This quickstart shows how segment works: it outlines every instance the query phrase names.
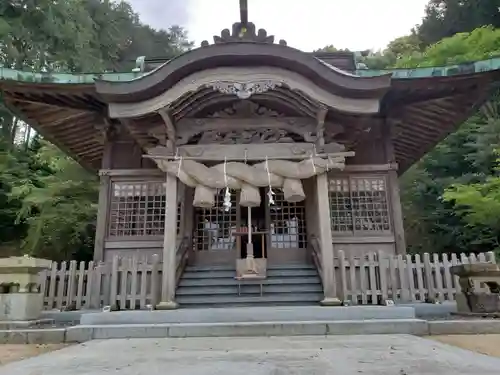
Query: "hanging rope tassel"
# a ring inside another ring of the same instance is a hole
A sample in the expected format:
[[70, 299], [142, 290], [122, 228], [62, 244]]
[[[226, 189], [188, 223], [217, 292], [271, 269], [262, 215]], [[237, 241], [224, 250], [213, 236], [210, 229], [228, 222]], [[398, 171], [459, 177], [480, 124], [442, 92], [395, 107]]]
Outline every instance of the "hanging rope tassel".
[[265, 165], [268, 177], [268, 197], [269, 205], [273, 205], [275, 204], [274, 197], [275, 194], [272, 189], [271, 182], [271, 175], [269, 169], [268, 161], [268, 157], [266, 155]]
[[225, 189], [223, 205], [224, 209], [226, 212], [230, 211], [231, 207], [232, 207], [231, 196], [230, 190], [228, 186], [227, 173], [227, 161], [225, 156], [224, 161], [223, 171], [224, 175]]

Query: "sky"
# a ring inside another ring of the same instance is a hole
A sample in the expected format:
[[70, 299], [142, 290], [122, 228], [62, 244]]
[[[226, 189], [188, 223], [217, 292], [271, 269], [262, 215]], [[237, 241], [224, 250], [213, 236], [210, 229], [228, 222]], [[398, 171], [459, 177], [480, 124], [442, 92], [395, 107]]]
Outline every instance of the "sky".
[[[296, 0], [248, 0], [248, 9], [249, 20], [255, 24], [257, 29], [262, 28], [266, 29], [269, 35], [275, 35], [276, 40], [285, 39], [288, 45], [308, 52], [332, 44], [339, 49], [347, 48], [354, 51], [370, 49], [377, 50], [382, 49], [392, 40], [400, 36], [408, 34], [412, 27], [421, 22], [427, 0], [310, 0], [304, 1]], [[213, 35], [220, 35], [220, 31], [225, 28], [230, 28], [233, 23], [239, 21], [239, 0], [129, 0], [135, 11], [139, 13], [142, 21], [156, 28], [165, 28], [177, 24], [188, 30], [190, 39], [198, 46], [204, 40], [212, 41]]]

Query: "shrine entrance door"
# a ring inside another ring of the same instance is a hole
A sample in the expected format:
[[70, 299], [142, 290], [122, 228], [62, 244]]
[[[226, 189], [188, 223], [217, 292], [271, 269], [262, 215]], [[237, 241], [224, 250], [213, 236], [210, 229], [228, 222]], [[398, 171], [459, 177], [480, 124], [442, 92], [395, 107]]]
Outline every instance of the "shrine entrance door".
[[194, 207], [194, 224], [193, 243], [195, 254], [195, 261], [197, 265], [234, 265], [237, 257], [236, 250], [236, 238], [234, 234], [238, 224], [238, 210], [235, 190], [231, 192], [231, 208], [226, 211], [223, 205], [224, 199], [224, 191], [221, 190], [216, 193], [214, 207], [208, 209], [198, 208]]
[[[289, 263], [302, 263], [307, 261], [307, 245], [306, 226], [305, 201], [294, 203], [287, 202], [284, 198], [284, 193], [276, 188], [274, 198], [274, 204], [269, 205], [266, 201], [267, 213], [268, 231], [269, 231], [268, 242], [267, 260], [269, 265]], [[266, 200], [269, 200], [266, 193]]]

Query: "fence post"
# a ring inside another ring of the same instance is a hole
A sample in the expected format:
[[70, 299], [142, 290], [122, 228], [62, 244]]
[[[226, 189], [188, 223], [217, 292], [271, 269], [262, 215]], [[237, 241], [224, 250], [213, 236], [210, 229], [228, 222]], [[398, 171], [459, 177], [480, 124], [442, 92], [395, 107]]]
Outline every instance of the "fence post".
[[73, 260], [71, 262], [70, 260], [70, 265], [68, 275], [67, 295], [66, 296], [66, 306], [67, 308], [73, 305], [73, 301], [75, 289], [76, 273], [77, 262]]
[[118, 283], [119, 261], [119, 259], [117, 255], [115, 255], [112, 260], [111, 270], [110, 293], [110, 299], [109, 303], [112, 308], [117, 308]]
[[385, 260], [385, 255], [382, 251], [378, 250], [377, 255], [379, 270], [380, 285], [382, 302], [383, 302], [388, 299], [388, 293], [387, 272], [388, 268], [386, 263]]
[[373, 305], [377, 305], [378, 303], [378, 295], [377, 278], [376, 273], [377, 267], [375, 263], [376, 261], [375, 253], [369, 253], [368, 256], [369, 281], [371, 300], [371, 304]]
[[63, 308], [63, 301], [66, 283], [67, 264], [65, 260], [60, 264], [60, 268], [58, 272], [59, 275], [59, 279], [57, 287], [57, 289], [56, 308], [59, 309]]
[[435, 253], [433, 255], [433, 259], [432, 263], [434, 271], [435, 279], [436, 283], [435, 285], [436, 289], [437, 297], [440, 302], [444, 302], [445, 298], [444, 293], [445, 292], [443, 284], [444, 270], [444, 269], [442, 273], [442, 268], [444, 268], [444, 264], [444, 263], [441, 262], [439, 258], [439, 254]]
[[434, 284], [434, 280], [433, 276], [432, 267], [430, 260], [430, 254], [428, 253], [424, 253], [423, 257], [424, 269], [424, 274], [426, 281], [427, 286], [428, 298], [429, 301], [433, 301], [436, 297], [436, 293]]
[[340, 277], [340, 283], [339, 287], [340, 291], [339, 296], [340, 301], [345, 301], [347, 297], [347, 284], [345, 255], [343, 250], [339, 250], [338, 252], [339, 266], [339, 270], [338, 274]]
[[[405, 256], [406, 264], [406, 270], [408, 285], [409, 297], [408, 301], [413, 302], [417, 301], [416, 294], [416, 288], [418, 288], [418, 281], [415, 287], [415, 278], [417, 274], [417, 255], [415, 255], [415, 264], [414, 264], [412, 255], [408, 254]], [[420, 262], [418, 262], [418, 265], [420, 265]], [[415, 273], [414, 271], [415, 268]]]
[[159, 302], [159, 296], [160, 290], [159, 286], [160, 284], [160, 280], [161, 280], [159, 276], [160, 265], [159, 258], [158, 254], [154, 254], [152, 258], [153, 258], [153, 261], [151, 271], [151, 304], [154, 308]]
[[50, 272], [49, 290], [48, 293], [48, 303], [47, 308], [50, 310], [54, 309], [54, 305], [56, 293], [57, 275], [58, 270], [58, 266], [57, 262], [53, 262], [52, 265]]
[[491, 251], [486, 253], [486, 261], [492, 263], [496, 264], [496, 260], [495, 253]]
[[79, 263], [78, 272], [78, 280], [76, 292], [76, 309], [78, 310], [82, 307], [83, 295], [83, 289], [85, 273], [86, 264], [83, 260]]

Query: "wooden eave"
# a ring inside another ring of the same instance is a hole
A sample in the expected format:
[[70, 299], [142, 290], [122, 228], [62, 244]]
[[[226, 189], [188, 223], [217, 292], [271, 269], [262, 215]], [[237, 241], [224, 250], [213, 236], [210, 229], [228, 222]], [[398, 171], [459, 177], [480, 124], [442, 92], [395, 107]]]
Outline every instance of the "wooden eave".
[[[392, 127], [392, 142], [396, 160], [402, 173], [428, 152], [437, 144], [458, 128], [475, 110], [487, 100], [491, 91], [500, 81], [500, 70], [492, 70], [488, 72], [442, 77], [408, 78], [392, 79], [390, 88], [383, 98], [381, 113], [375, 116], [385, 118]], [[101, 167], [101, 161], [103, 153], [103, 137], [102, 126], [107, 115], [107, 105], [97, 92], [94, 84], [67, 84], [20, 82], [12, 80], [2, 80], [0, 84], [3, 100], [9, 108], [35, 128], [38, 132], [88, 169], [97, 170]], [[190, 103], [203, 97], [207, 108], [211, 107], [214, 102], [230, 100], [222, 95], [210, 98], [203, 91], [178, 101], [172, 110], [174, 120], [195, 116]], [[307, 98], [296, 95], [294, 107], [301, 115], [311, 116], [316, 108], [315, 103], [308, 102]], [[262, 100], [284, 100], [279, 90]], [[130, 133], [140, 145], [142, 141], [138, 135]], [[353, 115], [349, 121], [354, 122], [359, 120]]]
[[392, 132], [391, 136], [396, 160], [400, 168], [400, 174], [405, 171], [454, 131], [478, 109], [489, 97], [493, 89], [497, 87], [500, 82], [500, 70], [493, 71], [445, 77], [434, 77], [410, 79], [394, 79], [390, 90], [386, 95], [383, 102], [382, 115], [387, 118], [388, 125], [392, 125]]
[[4, 102], [11, 111], [29, 124], [46, 139], [53, 143], [87, 169], [94, 171], [100, 169], [103, 152], [103, 134], [98, 127], [103, 124], [103, 118], [106, 112], [106, 106], [96, 95], [94, 85], [90, 84], [75, 85], [42, 83], [24, 83], [12, 81], [0, 81], [0, 88]]
[[370, 98], [379, 97], [385, 93], [389, 87], [391, 78], [389, 74], [371, 77], [361, 77], [353, 75], [331, 66], [308, 54], [290, 47], [275, 44], [247, 43], [236, 43], [216, 44], [195, 49], [179, 56], [171, 60], [154, 70], [136, 79], [126, 82], [115, 82], [100, 80], [96, 80], [96, 89], [103, 99], [109, 102], [121, 103], [144, 101], [157, 96], [166, 91], [182, 79], [196, 72], [208, 69], [224, 67], [245, 67], [266, 66], [282, 68], [295, 72], [307, 78], [332, 93], [349, 98]]

